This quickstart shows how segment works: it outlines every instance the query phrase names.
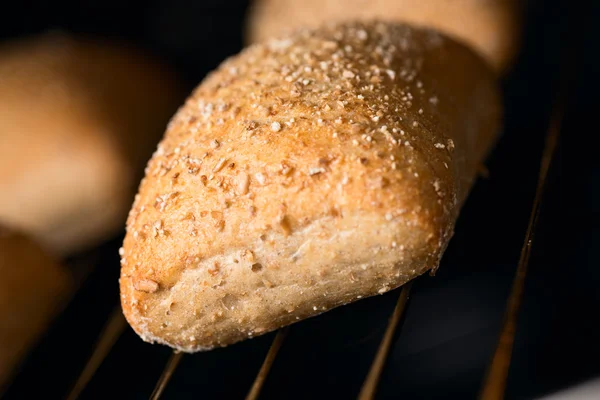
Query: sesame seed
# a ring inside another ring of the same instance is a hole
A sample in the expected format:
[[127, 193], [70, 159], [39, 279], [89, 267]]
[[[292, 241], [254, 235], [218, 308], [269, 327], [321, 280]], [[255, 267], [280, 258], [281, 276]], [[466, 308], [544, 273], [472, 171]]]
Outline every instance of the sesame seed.
[[285, 176], [289, 175], [291, 172], [293, 168], [286, 163], [287, 162], [282, 162], [281, 165], [281, 174]]
[[281, 129], [281, 124], [278, 122], [273, 122], [270, 127], [271, 127], [271, 130], [275, 132], [279, 132]]
[[448, 149], [451, 151], [453, 151], [455, 147], [455, 145], [452, 139], [448, 139], [447, 144]]
[[266, 182], [266, 176], [262, 173], [258, 172], [260, 173], [256, 173], [255, 176], [256, 179], [259, 184], [264, 185]]
[[309, 175], [311, 176], [323, 173], [325, 172], [325, 169], [321, 167], [313, 167], [309, 169]]
[[153, 293], [157, 291], [159, 287], [158, 283], [156, 281], [149, 279], [134, 279], [133, 282], [134, 289], [137, 291], [140, 291], [148, 293]]
[[221, 158], [215, 165], [213, 169], [213, 172], [219, 172], [225, 165], [227, 161], [227, 159], [223, 158]]
[[242, 173], [238, 178], [237, 186], [237, 190], [238, 194], [243, 195], [247, 194], [249, 190], [249, 186], [250, 182], [249, 175], [246, 173]]

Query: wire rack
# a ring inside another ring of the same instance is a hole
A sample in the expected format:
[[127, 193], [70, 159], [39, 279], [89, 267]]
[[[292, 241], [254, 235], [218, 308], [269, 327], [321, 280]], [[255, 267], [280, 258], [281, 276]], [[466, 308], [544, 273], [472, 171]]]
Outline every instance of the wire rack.
[[[504, 310], [504, 317], [494, 335], [497, 339], [489, 358], [489, 362], [479, 384], [479, 398], [492, 400], [504, 398], [513, 350], [519, 310], [522, 302], [531, 251], [535, 244], [534, 239], [551, 164], [558, 145], [569, 94], [569, 82], [565, 77], [574, 75], [575, 57], [569, 56], [570, 64], [561, 67], [559, 83], [547, 122], [538, 126], [546, 126], [538, 145], [541, 150], [540, 161], [529, 174], [538, 178], [534, 179], [533, 199], [530, 203], [525, 235], [522, 241], [520, 255]], [[376, 398], [382, 379], [389, 371], [386, 361], [395, 344], [404, 333], [402, 327], [411, 304], [410, 297], [418, 291], [419, 277], [416, 284], [410, 282], [395, 292], [385, 295], [387, 306], [381, 300], [367, 300], [360, 315], [364, 316], [374, 313], [380, 316], [387, 313], [384, 325], [375, 323], [377, 329], [361, 330], [361, 335], [366, 333], [371, 343], [375, 334], [377, 345], [365, 352], [370, 354], [368, 363], [357, 361], [357, 365], [348, 367], [360, 369], [364, 378], [359, 382], [349, 382], [353, 396], [363, 400]], [[248, 369], [249, 379], [228, 383], [233, 385], [244, 386], [236, 391], [244, 393], [247, 400], [255, 400], [266, 394], [273, 399], [273, 388], [268, 387], [271, 380], [285, 378], [285, 372], [276, 367], [286, 348], [297, 344], [301, 338], [293, 336], [303, 323], [284, 328], [273, 334], [253, 340], [256, 344], [252, 350], [259, 353], [260, 365], [242, 363], [241, 367]], [[107, 357], [121, 350], [114, 346], [128, 328], [118, 305], [103, 323], [101, 330], [87, 360], [77, 374], [77, 379], [69, 378], [72, 382], [66, 399], [75, 400], [82, 395]], [[150, 399], [161, 399], [168, 389], [170, 382], [177, 377], [180, 364], [203, 358], [209, 364], [212, 358], [223, 355], [217, 351], [215, 356], [197, 355], [186, 355], [174, 352], [168, 355], [163, 350], [157, 358], [164, 361], [161, 372], [154, 377], [150, 376], [144, 379], [154, 381]], [[228, 357], [235, 363], [237, 345], [230, 350]], [[354, 322], [358, 325], [369, 325], [369, 321], [361, 321], [357, 318]], [[312, 365], [328, 361], [316, 359], [307, 364]], [[303, 371], [310, 380], [311, 371]], [[299, 352], [287, 354], [288, 359]], [[322, 334], [327, 335], [327, 323]], [[329, 340], [343, 340], [340, 336]], [[346, 394], [340, 393], [340, 398], [346, 398]], [[120, 389], [114, 387], [115, 394]], [[524, 194], [525, 202], [529, 196]], [[566, 49], [572, 50], [567, 44]], [[322, 382], [327, 383], [327, 377]]]
[[[536, 190], [518, 265], [506, 307], [505, 315], [498, 341], [481, 388], [481, 399], [503, 399], [508, 374], [516, 329], [517, 317], [521, 303], [531, 250], [534, 242], [534, 236], [549, 169], [557, 145], [564, 113], [564, 99], [566, 95], [563, 88], [556, 103], [545, 139], [541, 162], [539, 169]], [[408, 305], [408, 301], [412, 286], [412, 281], [401, 288], [396, 304], [391, 314], [380, 343], [358, 394], [358, 400], [368, 400], [374, 398], [396, 333], [401, 325], [402, 317]], [[125, 329], [126, 323], [119, 307], [111, 315], [100, 336], [89, 359], [67, 397], [68, 400], [77, 399], [113, 346]], [[284, 344], [291, 326], [281, 329], [276, 334], [265, 356], [261, 366], [246, 396], [246, 400], [257, 400], [280, 350]], [[168, 359], [149, 399], [159, 400], [184, 357], [194, 357], [174, 351]]]
[[[503, 399], [504, 395], [515, 335], [517, 317], [522, 298], [530, 253], [533, 245], [534, 236], [549, 169], [557, 144], [564, 112], [564, 91], [562, 91], [556, 104], [546, 136], [538, 177], [535, 195], [517, 269], [507, 303], [504, 320], [498, 341], [481, 388], [481, 399]], [[412, 281], [402, 287], [380, 342], [358, 394], [358, 399], [365, 400], [374, 398], [396, 333], [401, 325], [403, 315], [408, 305], [408, 301], [412, 286]], [[119, 307], [116, 308], [108, 319], [90, 356], [67, 397], [68, 400], [76, 400], [127, 326]], [[288, 333], [294, 326], [281, 329], [275, 335], [260, 368], [248, 390], [246, 400], [258, 399], [280, 350], [285, 344]], [[150, 397], [154, 400], [159, 400], [184, 357], [194, 357], [174, 352], [169, 357]]]

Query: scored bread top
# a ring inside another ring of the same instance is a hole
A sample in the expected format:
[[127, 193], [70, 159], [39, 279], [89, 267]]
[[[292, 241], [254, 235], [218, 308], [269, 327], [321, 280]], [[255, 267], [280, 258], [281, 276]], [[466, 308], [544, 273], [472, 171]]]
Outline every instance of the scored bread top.
[[255, 45], [223, 63], [195, 91], [171, 121], [164, 138], [149, 163], [127, 223], [122, 256], [121, 291], [123, 310], [130, 324], [145, 340], [164, 343], [184, 351], [196, 351], [226, 345], [366, 296], [385, 292], [436, 266], [450, 238], [460, 203], [466, 197], [477, 167], [497, 136], [500, 113], [499, 98], [493, 75], [482, 60], [465, 47], [433, 31], [396, 24], [373, 22], [324, 26], [316, 30], [301, 30], [290, 36]]

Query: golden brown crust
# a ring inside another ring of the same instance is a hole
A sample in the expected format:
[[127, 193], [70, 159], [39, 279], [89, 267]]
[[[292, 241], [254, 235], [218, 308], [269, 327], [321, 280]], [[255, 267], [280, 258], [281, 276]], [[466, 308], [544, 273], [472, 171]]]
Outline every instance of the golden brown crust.
[[159, 139], [162, 130], [181, 99], [176, 81], [170, 73], [151, 59], [131, 49], [83, 38], [74, 38], [55, 33], [1, 44], [0, 49], [0, 193], [0, 219], [32, 235], [41, 242], [59, 252], [68, 253], [96, 244], [122, 227], [146, 161]]
[[247, 35], [250, 43], [259, 42], [283, 34], [300, 27], [316, 27], [327, 22], [342, 22], [354, 20], [368, 20], [376, 18], [408, 23], [423, 27], [435, 29], [458, 40], [470, 45], [483, 56], [499, 71], [505, 71], [510, 65], [519, 49], [521, 26], [521, 2], [514, 0], [301, 0], [254, 0], [247, 23]]
[[459, 205], [467, 194], [478, 166], [497, 134], [501, 108], [493, 75], [479, 58], [463, 46], [432, 31], [395, 24], [371, 23], [330, 26], [253, 46], [223, 64], [202, 83], [175, 116], [151, 161], [128, 219], [127, 232], [122, 251], [121, 296], [124, 314], [137, 333], [147, 341], [164, 343], [184, 351], [197, 351], [222, 346], [257, 335], [349, 302], [389, 290], [438, 265], [439, 259], [451, 236]]
[[0, 227], [0, 318], [2, 322], [0, 332], [0, 386], [4, 383], [27, 351], [44, 331], [62, 303], [68, 295], [71, 284], [71, 279], [67, 271], [60, 266], [57, 262], [37, 245], [24, 236]]

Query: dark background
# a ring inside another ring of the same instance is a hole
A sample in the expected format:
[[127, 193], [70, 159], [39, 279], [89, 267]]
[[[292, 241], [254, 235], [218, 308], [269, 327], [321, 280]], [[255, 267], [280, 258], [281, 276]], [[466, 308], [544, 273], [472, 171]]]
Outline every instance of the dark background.
[[[600, 174], [597, 117], [600, 101], [599, 2], [528, 1], [524, 48], [514, 71], [503, 82], [506, 107], [504, 135], [488, 163], [489, 178], [479, 180], [459, 220], [456, 232], [437, 276], [416, 279], [408, 309], [380, 384], [379, 399], [475, 398], [498, 336], [505, 304], [523, 240], [532, 203], [543, 141], [561, 78], [566, 77], [569, 84], [566, 113], [559, 149], [552, 169], [532, 255], [507, 388], [507, 399], [531, 399], [600, 375], [600, 271], [595, 253], [600, 249]], [[0, 40], [55, 29], [87, 33], [132, 42], [171, 62], [192, 89], [218, 63], [241, 49], [243, 20], [247, 5], [245, 1], [190, 0], [150, 1], [142, 5], [118, 1], [0, 1]], [[344, 307], [293, 326], [263, 390], [263, 399], [354, 398], [367, 372], [399, 290]], [[118, 304], [118, 237], [86, 256], [98, 266], [38, 348], [31, 355], [7, 393], [6, 398], [62, 398], [75, 379], [111, 310]], [[272, 339], [272, 334], [223, 349], [184, 358], [165, 393], [166, 399], [240, 399], [247, 393]], [[167, 348], [144, 344], [128, 328], [81, 397], [88, 399], [122, 398], [143, 399], [149, 396], [170, 352]]]

